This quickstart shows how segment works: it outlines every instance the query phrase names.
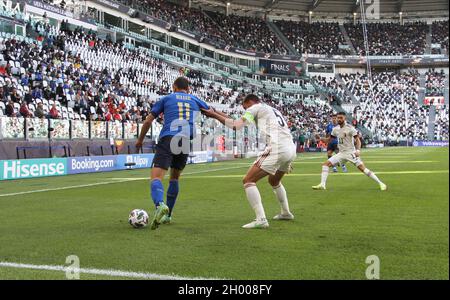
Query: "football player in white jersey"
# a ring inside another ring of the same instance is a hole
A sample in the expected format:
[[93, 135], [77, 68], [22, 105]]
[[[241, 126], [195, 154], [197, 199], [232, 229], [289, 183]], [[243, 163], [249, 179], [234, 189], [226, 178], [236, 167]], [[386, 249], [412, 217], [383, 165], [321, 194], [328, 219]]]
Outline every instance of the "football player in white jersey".
[[383, 191], [387, 190], [387, 186], [382, 182], [379, 179], [373, 172], [366, 168], [360, 157], [361, 142], [357, 130], [346, 122], [346, 114], [340, 111], [337, 115], [338, 126], [334, 127], [329, 137], [325, 138], [321, 138], [318, 135], [317, 138], [325, 142], [328, 142], [332, 139], [337, 139], [339, 152], [327, 160], [322, 166], [321, 184], [311, 187], [316, 190], [326, 190], [326, 183], [329, 172], [329, 168], [339, 163], [341, 164], [348, 161], [354, 164], [359, 170], [379, 184], [381, 190]]
[[243, 183], [247, 198], [256, 215], [256, 220], [242, 227], [248, 229], [257, 228], [268, 228], [269, 224], [266, 218], [259, 191], [256, 184], [261, 179], [268, 176], [268, 180], [281, 206], [281, 213], [275, 216], [273, 220], [290, 220], [294, 219], [294, 215], [290, 211], [286, 191], [281, 182], [284, 175], [290, 171], [292, 162], [296, 157], [296, 147], [286, 121], [279, 111], [261, 102], [257, 95], [251, 94], [245, 97], [242, 104], [246, 111], [240, 119], [235, 120], [223, 113], [217, 112], [212, 109], [202, 111], [208, 116], [216, 119], [230, 128], [240, 129], [247, 125], [254, 124], [257, 126], [266, 141], [266, 148], [250, 168], [244, 178]]

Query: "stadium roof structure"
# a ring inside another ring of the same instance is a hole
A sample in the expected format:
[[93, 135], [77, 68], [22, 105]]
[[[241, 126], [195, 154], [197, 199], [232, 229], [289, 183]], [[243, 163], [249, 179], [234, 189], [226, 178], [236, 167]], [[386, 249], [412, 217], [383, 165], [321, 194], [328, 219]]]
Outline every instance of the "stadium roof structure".
[[402, 12], [405, 13], [415, 13], [435, 11], [442, 13], [439, 15], [448, 15], [449, 5], [448, 0], [358, 0], [271, 0], [218, 0], [214, 1], [208, 0], [192, 0], [198, 3], [221, 4], [225, 7], [229, 2], [235, 8], [247, 10], [252, 7], [256, 10], [270, 12], [274, 13], [284, 11], [294, 12], [333, 13], [349, 14], [348, 13], [358, 12], [360, 7], [359, 1], [365, 1], [368, 5], [377, 1], [380, 3], [380, 12], [385, 14]]

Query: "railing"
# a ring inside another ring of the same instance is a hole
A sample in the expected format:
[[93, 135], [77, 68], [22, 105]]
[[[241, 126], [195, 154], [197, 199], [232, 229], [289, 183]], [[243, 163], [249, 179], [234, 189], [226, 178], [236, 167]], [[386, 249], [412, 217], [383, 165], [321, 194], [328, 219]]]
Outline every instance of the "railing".
[[[107, 139], [122, 140], [135, 140], [140, 133], [141, 125], [139, 122], [127, 121], [122, 122], [118, 121], [69, 120], [53, 119], [23, 118], [21, 117], [0, 117], [0, 140], [11, 140], [15, 141], [24, 140], [30, 141], [55, 140], [103, 140]], [[227, 149], [237, 153], [257, 152], [260, 145], [261, 136], [255, 126], [246, 127], [242, 130], [237, 131], [226, 127], [215, 120], [209, 119], [196, 119], [194, 124], [197, 135], [200, 139], [192, 141], [199, 144], [196, 151], [202, 151], [209, 147], [202, 142], [206, 139], [213, 143], [219, 152]], [[156, 141], [162, 129], [162, 125], [155, 121], [152, 125], [147, 135], [152, 141]], [[218, 141], [223, 139], [223, 143]]]
[[[25, 140], [59, 139], [63, 140], [74, 139], [136, 139], [141, 125], [137, 122], [131, 121], [109, 121], [74, 120], [52, 119], [26, 118], [17, 117], [0, 117], [0, 140], [12, 139]], [[153, 138], [155, 133], [159, 132], [161, 125], [155, 122], [150, 130], [149, 135]]]

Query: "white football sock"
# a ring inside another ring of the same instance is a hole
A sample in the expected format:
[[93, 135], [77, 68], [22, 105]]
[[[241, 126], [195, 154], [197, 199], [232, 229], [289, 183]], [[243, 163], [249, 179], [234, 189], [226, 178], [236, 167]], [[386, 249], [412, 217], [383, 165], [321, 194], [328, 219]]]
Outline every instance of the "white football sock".
[[326, 185], [327, 178], [329, 173], [329, 167], [327, 166], [322, 166], [321, 183], [321, 185], [325, 187]]
[[255, 183], [248, 183], [244, 185], [244, 186], [248, 201], [255, 212], [257, 221], [266, 221], [266, 218], [259, 191]]
[[280, 183], [277, 187], [273, 187], [273, 190], [280, 204], [281, 208], [281, 213], [284, 215], [286, 215], [290, 213], [289, 207], [286, 190], [285, 190], [284, 186]]
[[379, 179], [373, 172], [366, 168], [364, 170], [364, 174], [371, 178], [379, 184], [383, 184], [382, 183]]

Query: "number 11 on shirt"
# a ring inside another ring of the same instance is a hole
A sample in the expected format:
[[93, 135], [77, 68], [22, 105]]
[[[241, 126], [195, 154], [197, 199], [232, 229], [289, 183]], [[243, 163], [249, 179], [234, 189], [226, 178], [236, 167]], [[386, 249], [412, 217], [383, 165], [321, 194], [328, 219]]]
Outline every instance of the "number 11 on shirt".
[[[190, 120], [190, 103], [178, 102], [179, 114], [179, 120], [185, 120], [183, 119]], [[184, 119], [184, 115], [186, 116]]]

